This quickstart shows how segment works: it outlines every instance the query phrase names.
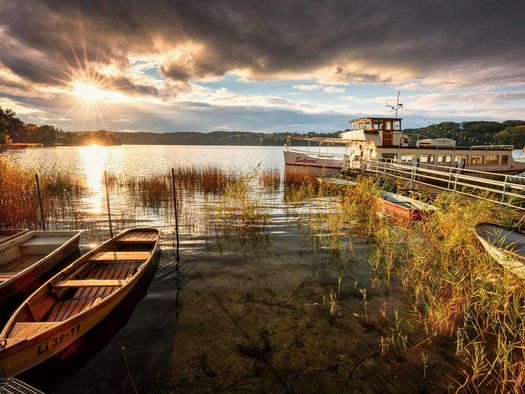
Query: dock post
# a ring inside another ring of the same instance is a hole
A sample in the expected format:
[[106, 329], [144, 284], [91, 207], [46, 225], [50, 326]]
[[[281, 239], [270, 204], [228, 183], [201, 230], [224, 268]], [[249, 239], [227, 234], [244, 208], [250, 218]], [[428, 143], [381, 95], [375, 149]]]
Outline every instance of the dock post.
[[172, 168], [171, 171], [172, 186], [173, 194], [174, 210], [175, 220], [176, 242], [176, 260], [177, 264], [180, 260], [179, 247], [179, 235], [178, 216], [177, 197], [176, 195], [175, 176], [174, 168]]
[[108, 215], [109, 227], [110, 237], [112, 238], [114, 237], [112, 225], [111, 211], [110, 206], [109, 192], [107, 175], [107, 171], [104, 171], [104, 180], [106, 192], [106, 198]]
[[38, 174], [35, 174], [37, 192], [39, 207], [41, 221], [43, 230], [46, 231], [46, 224], [44, 215], [42, 198], [39, 180]]
[[505, 198], [507, 183], [508, 179], [508, 175], [505, 175], [503, 189], [502, 193], [501, 202], [504, 202]]

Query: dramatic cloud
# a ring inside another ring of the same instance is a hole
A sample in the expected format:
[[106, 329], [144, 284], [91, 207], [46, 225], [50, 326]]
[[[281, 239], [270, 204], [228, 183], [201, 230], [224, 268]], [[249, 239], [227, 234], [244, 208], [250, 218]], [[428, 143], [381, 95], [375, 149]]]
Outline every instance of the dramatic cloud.
[[[423, 2], [414, 0], [394, 4], [390, 1], [332, 1], [328, 2], [278, 1], [253, 2], [237, 1], [143, 1], [3, 0], [0, 19], [13, 42], [2, 48], [1, 62], [15, 72], [37, 82], [49, 80], [53, 75], [52, 69], [57, 59], [75, 67], [79, 62], [116, 63], [125, 68], [131, 54], [173, 53], [173, 59], [167, 58], [161, 69], [164, 75], [179, 80], [223, 75], [228, 70], [243, 70], [256, 79], [276, 75], [310, 73], [324, 67], [330, 67], [335, 78], [352, 81], [384, 81], [395, 79], [399, 71], [415, 77], [429, 74], [437, 70], [456, 69], [460, 64], [477, 65], [478, 69], [503, 65], [520, 68], [515, 76], [520, 82], [524, 80], [525, 51], [521, 49], [525, 38], [525, 27], [521, 19], [525, 9], [524, 1], [507, 1], [503, 7], [491, 0], [448, 2], [445, 7], [442, 1], [432, 0]], [[490, 78], [497, 80], [504, 75], [495, 72]], [[178, 46], [184, 49], [182, 53], [177, 53]], [[18, 46], [15, 42], [22, 43], [24, 51]]]
[[[525, 83], [525, 24], [521, 21], [525, 11], [525, 1], [510, 0], [501, 5], [491, 0], [444, 2], [440, 0], [409, 0], [395, 3], [390, 0], [350, 0], [312, 2], [267, 0], [262, 2], [194, 0], [109, 1], [105, 0], [0, 0], [0, 94], [49, 99], [72, 93], [80, 97], [82, 92], [93, 93], [102, 100], [126, 96], [136, 105], [140, 99], [146, 104], [180, 105], [200, 95], [199, 102], [218, 107], [248, 105], [292, 110], [307, 113], [336, 111], [340, 114], [384, 110], [384, 104], [372, 107], [345, 107], [349, 100], [335, 101], [343, 93], [356, 97], [356, 86], [367, 86], [379, 97], [401, 88], [414, 98], [416, 90], [433, 94], [448, 91], [450, 100], [461, 100], [460, 89], [482, 89], [493, 95], [504, 89], [521, 89]], [[232, 89], [229, 84], [202, 90], [201, 86], [226, 79], [233, 74], [246, 84], [250, 81], [255, 86], [247, 94], [246, 88]], [[277, 94], [264, 89], [266, 81], [289, 81], [288, 90]], [[507, 101], [495, 100], [496, 111], [485, 111], [492, 114], [511, 106]], [[97, 92], [99, 88], [109, 90], [108, 95]], [[320, 95], [330, 96], [321, 102]], [[365, 100], [371, 96], [361, 92]], [[427, 100], [428, 106], [438, 102]]]

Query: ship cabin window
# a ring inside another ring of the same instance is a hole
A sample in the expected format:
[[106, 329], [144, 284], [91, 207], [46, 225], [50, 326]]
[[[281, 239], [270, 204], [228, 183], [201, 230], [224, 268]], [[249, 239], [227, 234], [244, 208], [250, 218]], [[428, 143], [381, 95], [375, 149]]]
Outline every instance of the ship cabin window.
[[373, 130], [373, 127], [371, 122], [370, 121], [366, 121], [368, 122], [365, 122], [365, 129], [368, 130]]
[[482, 165], [483, 163], [483, 155], [472, 155], [471, 158], [470, 163], [474, 165]]
[[414, 160], [415, 156], [414, 154], [405, 154], [400, 156], [400, 161], [405, 162], [412, 162]]
[[486, 164], [489, 165], [495, 165], [499, 164], [499, 156], [497, 155], [487, 155], [485, 161]]
[[509, 156], [507, 155], [502, 155], [501, 160], [502, 158], [501, 163], [502, 164], [508, 164], [509, 160]]
[[380, 130], [382, 129], [381, 125], [382, 127], [382, 122], [378, 120], [374, 120], [376, 121], [373, 121], [373, 126], [374, 130]]
[[467, 161], [467, 155], [455, 155], [454, 161], [456, 165], [457, 164], [460, 163], [465, 164]]
[[382, 159], [387, 161], [391, 161], [391, 160], [395, 161], [397, 157], [397, 154], [393, 153], [383, 153], [382, 155]]
[[450, 164], [452, 160], [452, 156], [450, 155], [438, 155], [437, 159], [437, 163], [440, 164], [448, 165]]
[[420, 155], [419, 156], [419, 162], [422, 163], [434, 163], [434, 155], [422, 154]]
[[364, 123], [363, 122], [359, 122], [359, 129], [362, 130], [364, 129]]
[[392, 130], [392, 122], [390, 121], [385, 121], [385, 130]]
[[397, 131], [400, 131], [401, 129], [401, 122], [399, 121], [394, 121], [393, 125], [393, 129]]

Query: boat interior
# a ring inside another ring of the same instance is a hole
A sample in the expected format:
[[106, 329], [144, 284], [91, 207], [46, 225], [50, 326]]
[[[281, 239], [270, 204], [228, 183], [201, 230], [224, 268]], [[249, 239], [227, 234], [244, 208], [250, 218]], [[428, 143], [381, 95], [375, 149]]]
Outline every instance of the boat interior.
[[515, 253], [525, 259], [525, 234], [517, 231], [511, 228], [507, 228], [486, 223], [478, 225], [477, 228], [478, 233], [489, 242], [494, 245], [501, 248]]
[[381, 197], [386, 201], [406, 209], [415, 210], [433, 210], [436, 208], [431, 205], [407, 197], [392, 193], [382, 192]]
[[104, 244], [79, 259], [56, 276], [29, 299], [15, 317], [9, 337], [14, 338], [22, 338], [35, 335], [86, 310], [95, 306], [130, 281], [137, 273], [140, 267], [147, 262], [155, 251], [159, 235], [158, 230], [145, 230], [128, 232]]
[[51, 232], [33, 231], [0, 245], [0, 284], [15, 276], [19, 273], [42, 259], [71, 240], [74, 236], [78, 234], [78, 231], [64, 232]]

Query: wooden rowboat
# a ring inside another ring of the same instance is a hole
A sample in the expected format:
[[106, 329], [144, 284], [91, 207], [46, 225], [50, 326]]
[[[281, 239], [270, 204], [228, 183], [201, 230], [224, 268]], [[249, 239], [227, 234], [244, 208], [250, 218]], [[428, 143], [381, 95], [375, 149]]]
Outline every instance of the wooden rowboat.
[[32, 231], [0, 244], [0, 304], [6, 303], [14, 296], [22, 296], [34, 291], [46, 278], [50, 270], [73, 254], [77, 250], [81, 231]]
[[9, 377], [15, 376], [58, 353], [73, 343], [110, 313], [138, 283], [146, 270], [152, 263], [158, 249], [159, 231], [155, 229], [139, 228], [125, 231], [84, 255], [49, 280], [35, 292], [17, 309], [0, 334], [0, 372]]
[[490, 255], [497, 262], [502, 266], [521, 278], [525, 278], [525, 234], [516, 228], [502, 226], [492, 223], [480, 223], [475, 226], [475, 232], [478, 239], [485, 249]]
[[382, 205], [383, 210], [388, 217], [393, 221], [400, 224], [409, 224], [412, 222], [420, 220], [424, 213], [430, 213], [436, 210], [436, 207], [431, 205], [414, 199], [390, 192], [381, 191], [378, 198]]
[[25, 229], [3, 229], [5, 230], [0, 230], [0, 244], [11, 240], [27, 232], [29, 230]]

